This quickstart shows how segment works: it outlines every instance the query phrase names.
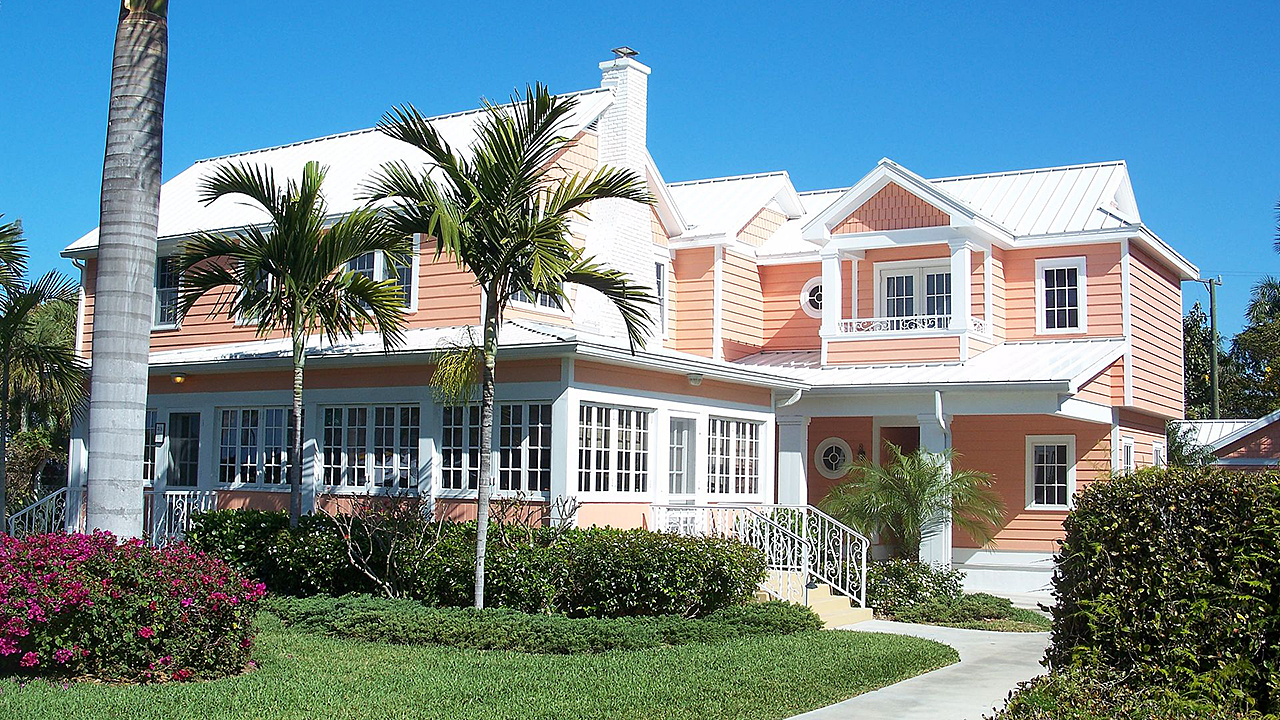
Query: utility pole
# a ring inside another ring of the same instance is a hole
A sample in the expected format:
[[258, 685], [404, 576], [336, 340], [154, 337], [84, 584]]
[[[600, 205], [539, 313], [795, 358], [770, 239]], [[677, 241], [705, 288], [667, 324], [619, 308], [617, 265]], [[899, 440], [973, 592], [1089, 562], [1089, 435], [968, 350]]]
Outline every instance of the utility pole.
[[1209, 293], [1211, 338], [1210, 370], [1211, 414], [1213, 419], [1220, 419], [1219, 390], [1219, 371], [1218, 366], [1219, 338], [1217, 328], [1216, 293], [1216, 288], [1222, 285], [1222, 279], [1220, 275], [1216, 278], [1195, 280], [1207, 287]]

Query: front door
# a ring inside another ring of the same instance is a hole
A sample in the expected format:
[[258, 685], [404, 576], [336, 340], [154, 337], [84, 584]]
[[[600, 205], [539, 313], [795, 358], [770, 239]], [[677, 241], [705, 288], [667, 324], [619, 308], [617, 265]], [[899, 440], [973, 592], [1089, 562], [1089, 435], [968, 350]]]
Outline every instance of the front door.
[[199, 462], [200, 414], [191, 412], [176, 412], [169, 415], [169, 463], [165, 480], [168, 487], [197, 487], [199, 474]]

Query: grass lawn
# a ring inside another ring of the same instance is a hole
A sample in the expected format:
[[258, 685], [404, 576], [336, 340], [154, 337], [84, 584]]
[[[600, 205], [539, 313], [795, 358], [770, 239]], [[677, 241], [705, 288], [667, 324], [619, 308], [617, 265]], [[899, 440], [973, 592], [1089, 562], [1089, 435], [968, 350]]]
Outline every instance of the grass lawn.
[[224, 718], [543, 718], [559, 720], [582, 718], [782, 718], [869, 691], [957, 661], [956, 652], [947, 646], [912, 637], [833, 631], [743, 639], [720, 645], [696, 645], [574, 656], [471, 651], [429, 646], [412, 647], [327, 638], [284, 627], [272, 616], [263, 614], [255, 654], [258, 669], [241, 676], [209, 682], [150, 686], [107, 686], [85, 683], [63, 687], [60, 683], [0, 681], [0, 717], [28, 720], [164, 719], [218, 720]]

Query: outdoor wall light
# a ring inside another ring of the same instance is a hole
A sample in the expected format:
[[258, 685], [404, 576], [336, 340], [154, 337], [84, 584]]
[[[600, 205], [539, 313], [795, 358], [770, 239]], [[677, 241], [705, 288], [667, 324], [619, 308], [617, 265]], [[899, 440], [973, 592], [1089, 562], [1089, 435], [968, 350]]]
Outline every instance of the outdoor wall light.
[[703, 375], [696, 373], [691, 373], [686, 376], [690, 385], [695, 387], [700, 385], [703, 379]]
[[186, 373], [173, 373], [170, 377], [172, 382], [175, 384], [181, 384], [185, 382], [187, 378]]

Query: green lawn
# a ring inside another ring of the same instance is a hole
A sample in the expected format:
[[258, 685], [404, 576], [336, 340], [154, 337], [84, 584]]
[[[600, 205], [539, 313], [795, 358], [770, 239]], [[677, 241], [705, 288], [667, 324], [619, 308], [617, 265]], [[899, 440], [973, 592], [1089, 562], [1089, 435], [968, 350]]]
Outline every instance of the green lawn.
[[546, 718], [550, 720], [585, 718], [781, 718], [832, 703], [957, 661], [956, 653], [949, 647], [921, 639], [890, 635], [828, 631], [736, 640], [722, 645], [693, 645], [591, 655], [537, 655], [389, 645], [309, 635], [281, 625], [273, 616], [264, 615], [254, 658], [260, 667], [242, 676], [202, 683], [137, 686], [70, 685], [0, 681], [0, 718], [71, 720], [151, 718], [205, 720], [252, 718]]

